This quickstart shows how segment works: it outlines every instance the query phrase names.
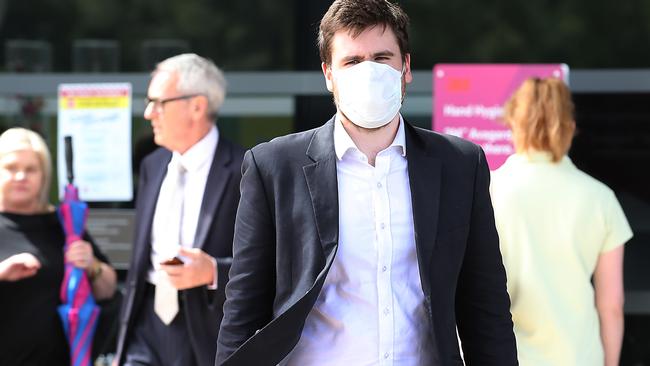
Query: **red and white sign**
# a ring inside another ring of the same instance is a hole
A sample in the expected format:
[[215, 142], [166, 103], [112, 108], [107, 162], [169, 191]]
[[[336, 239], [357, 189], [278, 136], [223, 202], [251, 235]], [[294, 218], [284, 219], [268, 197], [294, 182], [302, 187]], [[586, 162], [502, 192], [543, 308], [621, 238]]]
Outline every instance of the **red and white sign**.
[[74, 165], [75, 183], [79, 190], [80, 199], [86, 201], [129, 201], [133, 198], [131, 142], [132, 117], [131, 106], [131, 83], [82, 83], [80, 84], [60, 84], [58, 88], [59, 103], [57, 128], [58, 132], [58, 183], [60, 195], [62, 197], [66, 180], [64, 137], [71, 135], [74, 154]]

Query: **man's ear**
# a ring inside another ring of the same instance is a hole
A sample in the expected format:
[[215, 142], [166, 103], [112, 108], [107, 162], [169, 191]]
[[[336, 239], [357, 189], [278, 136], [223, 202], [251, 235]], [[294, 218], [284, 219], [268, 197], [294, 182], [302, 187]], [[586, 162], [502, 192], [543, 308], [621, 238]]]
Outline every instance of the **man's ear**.
[[333, 87], [332, 80], [333, 76], [332, 75], [331, 66], [328, 66], [324, 61], [321, 65], [325, 80], [328, 91], [333, 92]]
[[190, 112], [195, 119], [199, 119], [204, 117], [204, 116], [208, 115], [208, 101], [206, 96], [201, 95], [192, 99], [190, 106]]
[[403, 75], [405, 84], [406, 83], [411, 83], [413, 78], [412, 77], [411, 69], [410, 64], [411, 59], [410, 58], [410, 53], [406, 53], [404, 59], [404, 75]]

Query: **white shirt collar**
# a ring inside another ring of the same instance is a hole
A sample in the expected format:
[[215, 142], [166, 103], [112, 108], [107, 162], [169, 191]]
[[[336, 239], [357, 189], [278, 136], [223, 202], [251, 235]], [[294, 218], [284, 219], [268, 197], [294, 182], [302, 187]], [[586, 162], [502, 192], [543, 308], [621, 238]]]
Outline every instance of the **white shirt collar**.
[[[343, 126], [338, 114], [337, 113], [334, 123], [334, 142], [335, 152], [338, 159], [340, 161], [348, 150], [352, 149], [360, 151]], [[395, 137], [393, 141], [387, 149], [394, 146], [400, 148], [402, 157], [406, 157], [406, 149], [404, 125], [403, 117], [399, 113], [399, 126]]]
[[205, 164], [211, 161], [218, 143], [219, 135], [218, 129], [213, 125], [206, 135], [183, 154], [177, 152], [173, 152], [172, 160], [178, 160], [186, 170], [190, 172], [198, 170]]

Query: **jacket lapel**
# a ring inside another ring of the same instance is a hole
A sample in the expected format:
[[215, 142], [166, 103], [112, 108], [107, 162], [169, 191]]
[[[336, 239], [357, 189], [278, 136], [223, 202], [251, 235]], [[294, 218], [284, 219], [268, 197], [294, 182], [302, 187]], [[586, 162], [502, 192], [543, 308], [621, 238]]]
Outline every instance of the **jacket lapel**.
[[405, 123], [408, 169], [411, 193], [415, 238], [420, 275], [425, 294], [430, 295], [431, 286], [429, 276], [430, 265], [436, 239], [440, 200], [441, 168], [441, 163], [438, 157], [434, 156], [426, 142], [410, 124]]
[[313, 207], [319, 238], [324, 250], [325, 257], [328, 257], [338, 242], [338, 194], [336, 164], [333, 135], [334, 119], [332, 119], [322, 127], [316, 130], [308, 147], [306, 154], [313, 162], [302, 167], [304, 173]]
[[[136, 259], [140, 262], [144, 261], [148, 261], [151, 249], [151, 234], [155, 210], [159, 192], [164, 178], [166, 174], [167, 166], [171, 158], [171, 152], [166, 151], [159, 159], [150, 165], [158, 167], [158, 168], [150, 172], [151, 176], [147, 178], [147, 182], [141, 185], [141, 192], [137, 193], [142, 196], [138, 200], [139, 220], [142, 221], [137, 223], [137, 236], [135, 241], [136, 245], [137, 255]], [[148, 264], [137, 267], [145, 271], [149, 268]]]
[[227, 169], [223, 169], [230, 163], [232, 155], [231, 147], [225, 139], [220, 139], [217, 145], [214, 157], [210, 169], [207, 180], [200, 211], [199, 220], [197, 224], [193, 246], [197, 248], [203, 248], [210, 226], [215, 218], [214, 216], [217, 212], [216, 208], [220, 201], [224, 193], [226, 185], [231, 178], [232, 173]]

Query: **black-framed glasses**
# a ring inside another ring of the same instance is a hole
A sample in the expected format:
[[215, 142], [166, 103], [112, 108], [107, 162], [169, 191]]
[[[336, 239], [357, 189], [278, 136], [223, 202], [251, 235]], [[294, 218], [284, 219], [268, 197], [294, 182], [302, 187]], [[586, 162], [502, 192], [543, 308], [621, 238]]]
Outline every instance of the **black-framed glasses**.
[[144, 101], [145, 103], [145, 109], [149, 107], [150, 104], [153, 104], [153, 108], [158, 112], [161, 112], [163, 109], [165, 104], [171, 102], [182, 100], [186, 100], [203, 94], [188, 94], [184, 95], [162, 99], [158, 98], [152, 98], [146, 97]]

